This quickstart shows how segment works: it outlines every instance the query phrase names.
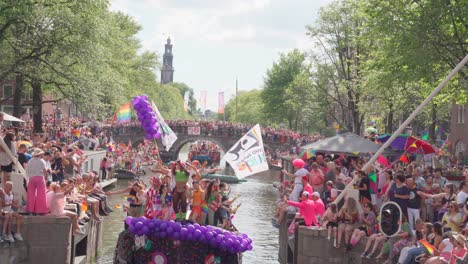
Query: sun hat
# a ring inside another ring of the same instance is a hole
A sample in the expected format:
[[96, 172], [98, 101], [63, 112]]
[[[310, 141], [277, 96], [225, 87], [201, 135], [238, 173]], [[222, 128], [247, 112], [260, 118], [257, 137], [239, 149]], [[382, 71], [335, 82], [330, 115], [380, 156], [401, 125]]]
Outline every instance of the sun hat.
[[312, 195], [312, 196], [319, 197], [320, 199], [320, 194], [318, 192], [314, 192]]
[[43, 150], [39, 148], [35, 148], [31, 154], [33, 157], [39, 156], [45, 153], [44, 152]]
[[308, 197], [310, 196], [310, 193], [306, 191], [302, 192], [302, 195], [304, 195]]

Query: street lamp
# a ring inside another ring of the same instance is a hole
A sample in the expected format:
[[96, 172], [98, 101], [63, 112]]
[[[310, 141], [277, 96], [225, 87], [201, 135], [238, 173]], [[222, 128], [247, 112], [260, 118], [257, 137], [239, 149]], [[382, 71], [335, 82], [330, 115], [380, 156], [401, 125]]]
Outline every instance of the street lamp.
[[54, 126], [56, 126], [57, 114], [57, 104], [58, 106], [57, 102], [53, 102], [51, 103], [54, 108], [53, 112], [54, 120]]

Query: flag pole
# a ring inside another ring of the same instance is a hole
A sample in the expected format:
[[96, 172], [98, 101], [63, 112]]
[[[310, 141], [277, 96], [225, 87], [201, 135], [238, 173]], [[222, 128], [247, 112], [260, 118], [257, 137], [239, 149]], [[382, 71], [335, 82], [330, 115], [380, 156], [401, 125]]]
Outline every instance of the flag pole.
[[[441, 89], [445, 87], [450, 80], [461, 70], [468, 61], [468, 55], [466, 55], [463, 60], [459, 63], [433, 91], [414, 111], [392, 135], [379, 149], [372, 157], [364, 166], [361, 170], [366, 171], [372, 165], [383, 152], [403, 131], [424, 108], [440, 91]], [[339, 195], [334, 202], [338, 204], [340, 201], [353, 186], [356, 181], [354, 177], [351, 181]]]
[[236, 75], [236, 87], [235, 102], [235, 111], [236, 115], [235, 116], [235, 120], [237, 120], [238, 116], [238, 97], [237, 99], [238, 95], [238, 79]]

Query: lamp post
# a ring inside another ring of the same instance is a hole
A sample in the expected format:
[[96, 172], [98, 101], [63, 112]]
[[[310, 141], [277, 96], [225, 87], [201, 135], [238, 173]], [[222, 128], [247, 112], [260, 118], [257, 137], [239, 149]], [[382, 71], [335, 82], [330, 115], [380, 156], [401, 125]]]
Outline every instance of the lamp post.
[[54, 109], [53, 110], [54, 124], [53, 122], [54, 126], [56, 126], [57, 114], [57, 104], [58, 106], [57, 102], [53, 102], [51, 103]]

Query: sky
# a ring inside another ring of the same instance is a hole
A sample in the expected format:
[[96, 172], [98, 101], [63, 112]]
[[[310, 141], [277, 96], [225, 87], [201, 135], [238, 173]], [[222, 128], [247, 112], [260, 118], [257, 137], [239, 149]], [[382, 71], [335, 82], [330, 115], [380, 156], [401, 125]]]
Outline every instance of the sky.
[[[225, 102], [234, 96], [237, 76], [239, 90], [262, 89], [265, 73], [279, 57], [279, 53], [284, 53], [296, 48], [306, 51], [312, 49], [312, 43], [306, 35], [305, 26], [313, 24], [317, 17], [320, 7], [330, 4], [331, 0], [111, 0], [111, 10], [125, 13], [133, 17], [143, 28], [138, 34], [143, 50], [154, 51], [162, 58], [166, 41], [170, 36], [173, 46], [174, 81], [185, 83], [195, 91], [195, 98], [199, 99], [201, 91], [207, 91], [207, 109], [216, 110], [218, 106], [218, 92], [224, 92]], [[156, 73], [160, 79], [160, 72]]]

